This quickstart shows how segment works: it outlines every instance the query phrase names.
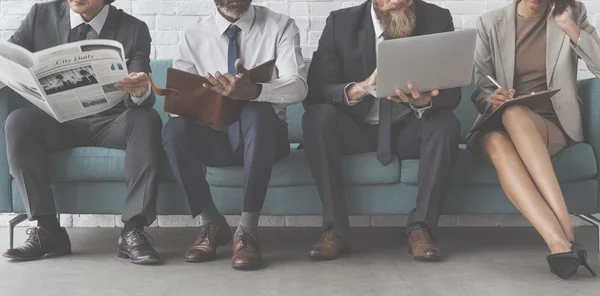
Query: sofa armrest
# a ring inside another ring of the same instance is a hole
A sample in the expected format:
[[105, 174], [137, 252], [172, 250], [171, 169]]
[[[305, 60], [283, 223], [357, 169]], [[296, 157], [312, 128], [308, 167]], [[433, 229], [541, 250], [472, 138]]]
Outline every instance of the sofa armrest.
[[12, 205], [10, 184], [11, 180], [7, 159], [5, 135], [4, 134], [3, 125], [9, 113], [10, 98], [17, 95], [10, 88], [6, 87], [0, 89], [0, 123], [2, 123], [2, 130], [0, 133], [0, 212], [12, 212]]
[[[582, 102], [581, 108], [585, 142], [591, 145], [595, 155], [598, 169], [600, 166], [600, 91], [600, 78], [592, 78], [590, 79], [582, 80], [578, 82], [578, 95]], [[600, 180], [600, 174], [596, 177]]]

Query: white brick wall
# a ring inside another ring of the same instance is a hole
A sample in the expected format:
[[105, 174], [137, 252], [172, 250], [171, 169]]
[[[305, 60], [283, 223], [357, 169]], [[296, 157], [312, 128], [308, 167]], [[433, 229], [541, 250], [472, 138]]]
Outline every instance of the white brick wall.
[[[116, 0], [115, 5], [125, 11], [134, 15], [147, 23], [151, 31], [154, 40], [152, 54], [152, 58], [165, 59], [171, 58], [174, 52], [174, 46], [178, 41], [182, 28], [197, 21], [199, 17], [212, 13], [214, 6], [213, 0]], [[254, 2], [257, 4], [266, 6], [275, 11], [289, 15], [295, 19], [301, 31], [301, 36], [304, 57], [310, 58], [317, 45], [320, 34], [325, 24], [325, 20], [330, 11], [359, 4], [363, 1], [333, 0], [267, 0]], [[511, 1], [505, 0], [442, 0], [438, 1], [427, 1], [449, 9], [453, 15], [455, 27], [458, 29], [474, 27], [477, 17], [484, 12], [507, 5]], [[6, 40], [19, 25], [33, 3], [50, 1], [48, 0], [0, 0], [0, 33], [2, 40]], [[587, 7], [589, 20], [596, 26], [600, 26], [600, 0], [583, 0]], [[586, 78], [592, 76], [582, 64], [579, 78]]]

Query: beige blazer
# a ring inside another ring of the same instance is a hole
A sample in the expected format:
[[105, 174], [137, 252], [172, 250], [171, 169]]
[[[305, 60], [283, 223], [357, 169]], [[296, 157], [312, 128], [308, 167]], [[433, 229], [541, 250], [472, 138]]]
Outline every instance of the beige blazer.
[[[583, 132], [580, 108], [580, 100], [577, 96], [577, 78], [578, 58], [582, 59], [592, 73], [596, 76], [600, 76], [600, 38], [594, 27], [588, 22], [587, 12], [583, 3], [577, 2], [573, 10], [573, 18], [581, 30], [579, 46], [571, 43], [569, 36], [564, 33], [553, 19], [551, 11], [548, 17], [547, 26], [546, 71], [548, 89], [562, 89], [552, 99], [553, 105], [563, 129], [571, 139], [577, 142], [583, 141]], [[516, 40], [516, 7], [518, 0], [503, 8], [489, 12], [479, 18], [477, 24], [478, 36], [475, 55], [476, 73], [476, 87], [472, 96], [472, 100], [480, 114], [475, 122], [482, 120], [482, 114], [486, 114], [491, 106], [490, 97], [497, 87], [487, 79], [486, 75], [492, 76], [506, 89], [513, 89]], [[474, 135], [472, 130], [467, 137]]]

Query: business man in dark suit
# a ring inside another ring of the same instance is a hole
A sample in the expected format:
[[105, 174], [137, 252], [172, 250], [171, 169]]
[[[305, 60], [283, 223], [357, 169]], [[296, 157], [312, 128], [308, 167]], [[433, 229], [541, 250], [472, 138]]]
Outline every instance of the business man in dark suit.
[[357, 6], [332, 12], [328, 18], [317, 50], [314, 54], [308, 77], [309, 91], [306, 101], [307, 111], [303, 118], [304, 142], [307, 157], [323, 203], [324, 234], [311, 250], [309, 255], [315, 260], [335, 259], [339, 254], [350, 250], [349, 222], [342, 189], [341, 155], [354, 154], [377, 151], [377, 158], [384, 166], [392, 161], [392, 154], [396, 154], [400, 160], [409, 159], [420, 159], [418, 180], [419, 184], [416, 207], [410, 215], [408, 222], [409, 247], [415, 260], [435, 261], [442, 255], [433, 238], [432, 232], [437, 225], [451, 170], [457, 157], [460, 134], [460, 124], [452, 111], [460, 102], [460, 88], [422, 92], [409, 83], [410, 95], [397, 90], [397, 97], [377, 99], [371, 96], [362, 87], [376, 84], [377, 45], [383, 40], [437, 33], [454, 30], [451, 14], [447, 10], [420, 0], [372, 0]]
[[23, 246], [5, 251], [3, 256], [18, 260], [35, 260], [47, 255], [65, 255], [71, 252], [70, 240], [65, 229], [61, 228], [57, 219], [54, 198], [51, 187], [51, 177], [46, 166], [46, 154], [80, 146], [95, 146], [119, 149], [126, 149], [125, 172], [128, 195], [122, 210], [122, 220], [125, 226], [118, 243], [118, 256], [139, 264], [151, 264], [160, 262], [159, 256], [147, 240], [143, 227], [151, 224], [156, 218], [156, 202], [158, 187], [159, 159], [162, 148], [161, 137], [161, 121], [157, 112], [152, 108], [155, 98], [150, 89], [147, 74], [150, 70], [149, 61], [151, 39], [147, 25], [143, 22], [110, 5], [115, 0], [62, 0], [52, 2], [35, 4], [21, 26], [9, 40], [33, 52], [42, 50], [65, 43], [89, 39], [110, 39], [118, 41], [123, 45], [130, 75], [114, 86], [127, 93], [122, 102], [107, 111], [91, 116], [63, 123], [59, 123], [41, 110], [21, 109], [12, 111], [4, 125], [10, 171], [16, 182], [30, 219], [38, 221], [38, 227], [28, 230], [29, 237]]

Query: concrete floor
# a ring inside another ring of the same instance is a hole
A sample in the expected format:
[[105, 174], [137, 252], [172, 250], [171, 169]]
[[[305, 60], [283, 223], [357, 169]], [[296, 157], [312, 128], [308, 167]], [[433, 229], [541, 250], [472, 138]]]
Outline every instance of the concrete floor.
[[[581, 267], [573, 280], [563, 281], [550, 273], [545, 258], [547, 251], [542, 240], [531, 228], [442, 228], [440, 234], [441, 246], [446, 258], [442, 263], [423, 263], [414, 261], [407, 253], [407, 242], [402, 228], [359, 228], [353, 230], [353, 251], [350, 256], [328, 262], [312, 262], [307, 259], [307, 251], [319, 236], [318, 228], [261, 228], [262, 249], [268, 266], [260, 271], [250, 272], [234, 271], [230, 266], [231, 247], [221, 248], [216, 262], [193, 264], [184, 262], [183, 255], [198, 232], [193, 228], [156, 228], [149, 231], [156, 241], [155, 246], [165, 260], [165, 264], [155, 267], [137, 266], [115, 256], [116, 242], [119, 230], [102, 228], [70, 228], [70, 234], [74, 252], [71, 256], [23, 263], [0, 260], [0, 296], [25, 295], [63, 296], [126, 295], [314, 295], [505, 295], [509, 296], [520, 295], [597, 295], [600, 291], [600, 280], [594, 279]], [[595, 228], [578, 228], [577, 237], [588, 248], [591, 265], [600, 272], [600, 254], [595, 252]], [[7, 228], [0, 228], [0, 248], [7, 246]], [[25, 229], [21, 228], [17, 230], [17, 243], [21, 243], [25, 236]]]

